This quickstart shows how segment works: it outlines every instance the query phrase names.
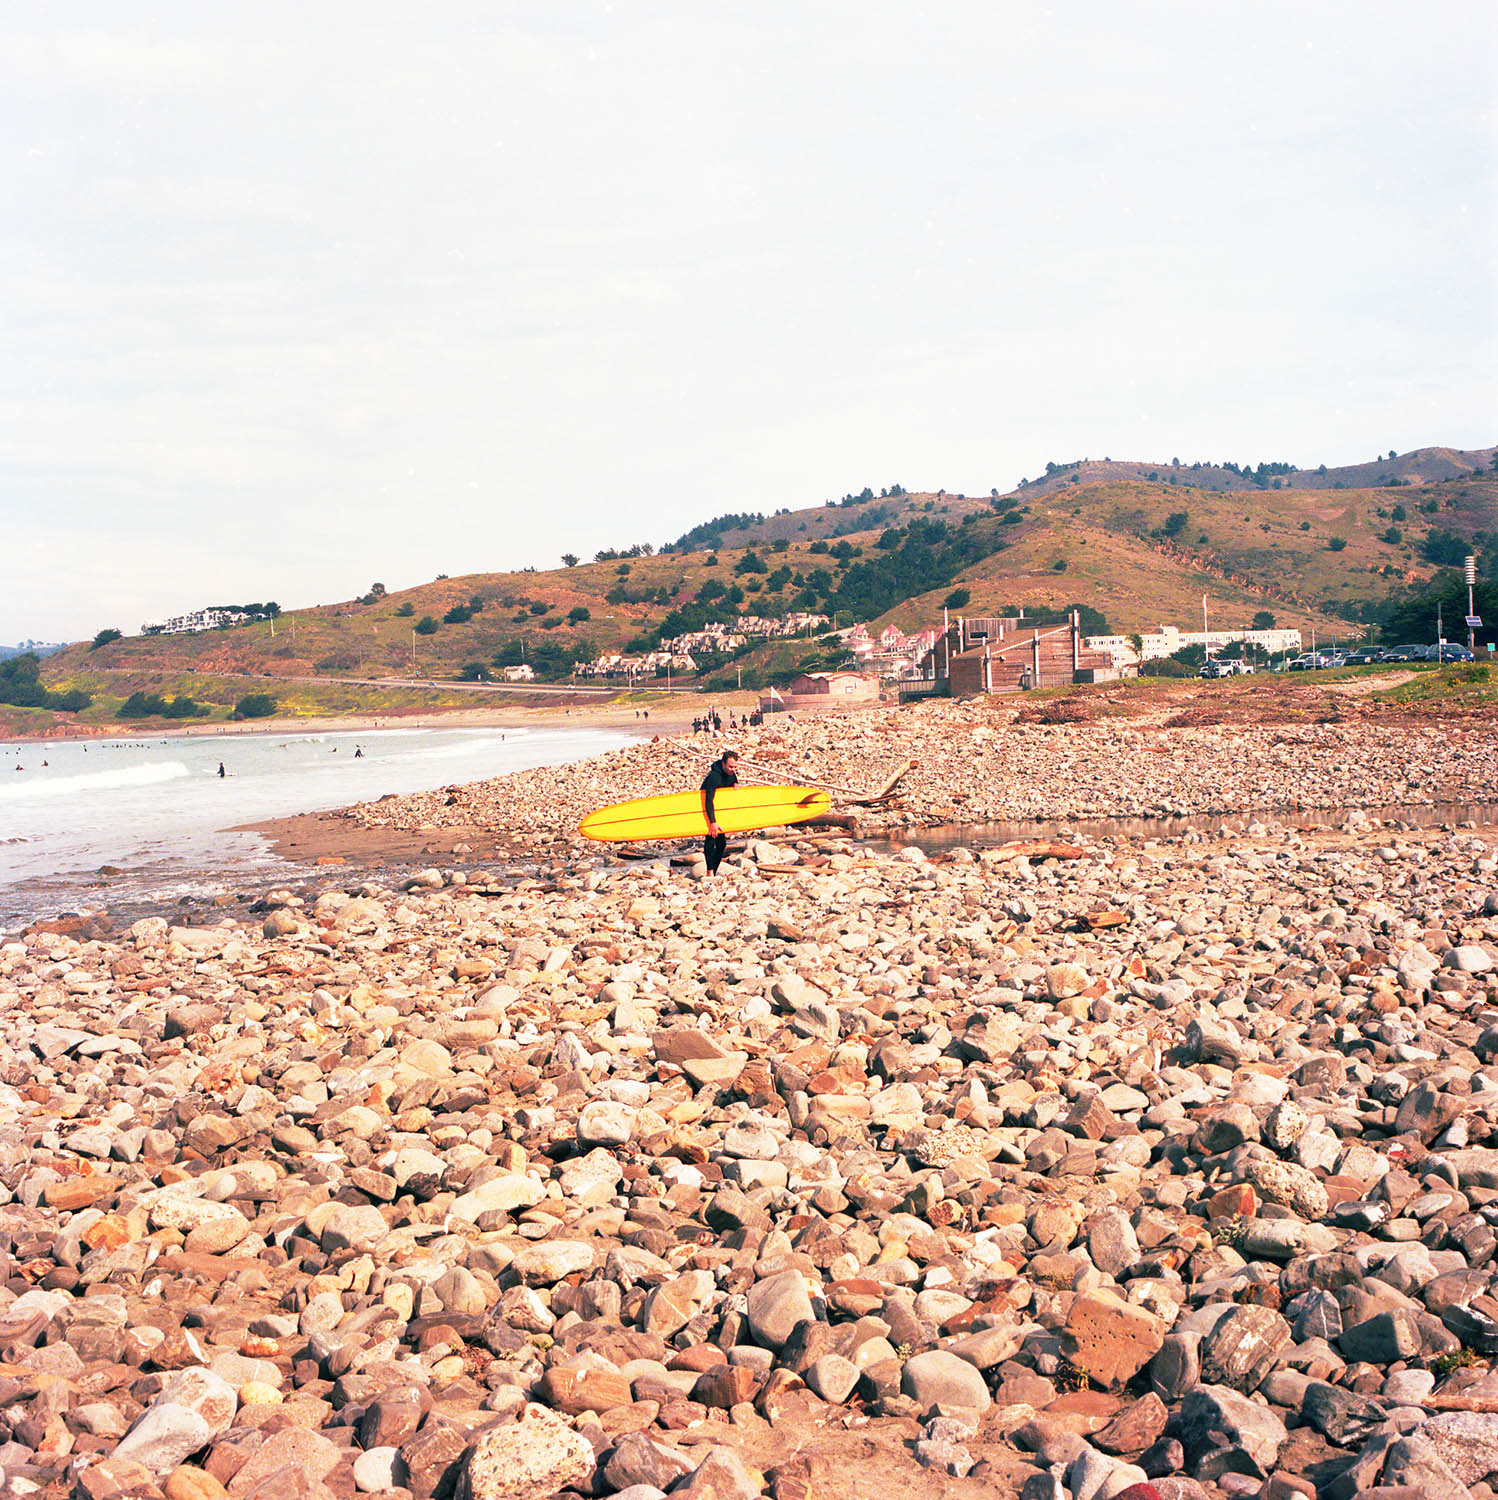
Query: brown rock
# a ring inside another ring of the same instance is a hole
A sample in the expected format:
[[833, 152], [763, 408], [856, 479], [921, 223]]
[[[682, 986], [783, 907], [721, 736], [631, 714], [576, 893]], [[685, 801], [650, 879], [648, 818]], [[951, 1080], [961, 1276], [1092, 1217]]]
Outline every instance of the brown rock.
[[1112, 1455], [1141, 1453], [1163, 1433], [1168, 1416], [1167, 1407], [1153, 1391], [1120, 1411], [1104, 1429], [1096, 1434], [1092, 1440], [1095, 1446]]
[[631, 1403], [632, 1397], [631, 1385], [626, 1377], [616, 1372], [558, 1366], [547, 1371], [541, 1382], [540, 1395], [548, 1405], [571, 1416], [585, 1412], [601, 1412]]
[[1063, 1351], [1073, 1366], [1104, 1386], [1122, 1386], [1147, 1364], [1163, 1344], [1165, 1330], [1160, 1320], [1151, 1312], [1127, 1303], [1114, 1292], [1101, 1289], [1079, 1296], [1071, 1306], [1062, 1334]]
[[691, 1392], [691, 1399], [705, 1406], [729, 1410], [743, 1402], [752, 1402], [759, 1391], [762, 1381], [761, 1375], [749, 1367], [724, 1363], [707, 1370], [698, 1378]]

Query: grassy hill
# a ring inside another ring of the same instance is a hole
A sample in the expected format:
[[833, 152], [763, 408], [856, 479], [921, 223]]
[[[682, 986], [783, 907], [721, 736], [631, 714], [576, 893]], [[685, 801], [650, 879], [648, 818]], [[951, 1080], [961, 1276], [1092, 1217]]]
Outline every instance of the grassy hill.
[[[705, 614], [774, 613], [798, 607], [912, 629], [939, 621], [943, 600], [960, 588], [969, 614], [1090, 604], [1120, 633], [1172, 622], [1189, 629], [1200, 619], [1204, 592], [1213, 625], [1240, 626], [1265, 609], [1282, 625], [1345, 635], [1357, 605], [1431, 576], [1431, 545], [1498, 552], [1498, 476], [1492, 469], [1494, 450], [1428, 449], [1353, 469], [1246, 477], [1222, 466], [1115, 464], [1110, 460], [1063, 467], [1002, 497], [897, 492], [771, 515], [706, 523], [686, 549], [603, 559], [542, 572], [478, 573], [287, 613], [277, 620], [183, 636], [128, 637], [93, 650], [79, 643], [47, 659], [46, 682], [120, 698], [137, 687], [159, 684], [216, 700], [258, 687], [289, 697], [290, 679], [371, 677], [415, 684], [458, 678], [466, 668], [520, 655], [537, 664], [649, 645], [662, 629], [689, 627]], [[743, 659], [750, 668], [792, 670], [816, 645], [766, 647]]]

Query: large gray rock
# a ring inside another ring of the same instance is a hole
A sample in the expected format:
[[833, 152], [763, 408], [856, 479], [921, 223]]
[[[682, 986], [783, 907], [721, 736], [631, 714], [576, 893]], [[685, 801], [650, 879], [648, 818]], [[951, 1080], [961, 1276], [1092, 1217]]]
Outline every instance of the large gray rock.
[[991, 1396], [983, 1377], [976, 1368], [965, 1360], [944, 1350], [932, 1350], [913, 1356], [904, 1366], [901, 1381], [902, 1393], [914, 1400], [923, 1413], [935, 1407], [960, 1407], [978, 1411], [985, 1411], [991, 1403]]
[[1224, 1434], [1251, 1462], [1260, 1478], [1268, 1477], [1288, 1436], [1284, 1422], [1269, 1408], [1228, 1387], [1217, 1385], [1200, 1385], [1185, 1396], [1179, 1415], [1180, 1435], [1189, 1450], [1202, 1450], [1215, 1444], [1214, 1433]]
[[787, 1270], [759, 1281], [748, 1292], [747, 1313], [750, 1329], [756, 1342], [767, 1348], [777, 1349], [786, 1342], [797, 1323], [811, 1320], [814, 1314], [805, 1279], [799, 1271]]
[[204, 1447], [217, 1435], [212, 1425], [199, 1413], [181, 1405], [169, 1402], [154, 1405], [146, 1410], [114, 1450], [114, 1457], [131, 1459], [144, 1465], [158, 1475], [168, 1473], [186, 1460], [191, 1454]]
[[655, 1441], [642, 1431], [621, 1436], [604, 1468], [604, 1477], [611, 1487], [622, 1490], [635, 1485], [651, 1485], [663, 1491], [695, 1468], [695, 1459], [680, 1450]]
[[1469, 1488], [1444, 1461], [1434, 1445], [1419, 1436], [1397, 1438], [1390, 1446], [1385, 1461], [1382, 1479], [1385, 1486], [1403, 1485], [1418, 1491], [1423, 1500], [1470, 1500]]
[[1470, 1486], [1482, 1482], [1498, 1486], [1498, 1412], [1444, 1412], [1431, 1417], [1420, 1427], [1418, 1434], [1461, 1482]]
[[1291, 1339], [1291, 1330], [1283, 1317], [1275, 1310], [1254, 1304], [1237, 1305], [1203, 1337], [1200, 1350], [1202, 1379], [1206, 1384], [1226, 1385], [1245, 1393], [1255, 1390], [1273, 1367]]
[[1337, 1341], [1340, 1352], [1349, 1360], [1383, 1365], [1410, 1358], [1421, 1351], [1423, 1341], [1419, 1326], [1414, 1315], [1402, 1309], [1378, 1314], [1344, 1330]]

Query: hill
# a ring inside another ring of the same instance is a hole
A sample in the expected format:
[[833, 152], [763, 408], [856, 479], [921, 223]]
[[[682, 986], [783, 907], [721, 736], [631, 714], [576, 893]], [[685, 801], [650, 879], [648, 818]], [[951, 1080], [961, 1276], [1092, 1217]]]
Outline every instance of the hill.
[[[475, 573], [393, 593], [376, 584], [357, 598], [191, 635], [129, 637], [97, 646], [73, 645], [44, 663], [49, 684], [122, 697], [119, 687], [195, 676], [209, 702], [246, 689], [243, 679], [376, 678], [419, 683], [479, 674], [522, 659], [553, 679], [603, 651], [647, 650], [666, 637], [744, 612], [773, 616], [794, 608], [909, 630], [939, 622], [945, 599], [973, 614], [1089, 605], [1117, 632], [1139, 631], [1167, 621], [1188, 628], [1201, 617], [1203, 594], [1212, 625], [1239, 626], [1266, 610], [1281, 624], [1343, 635], [1378, 600], [1419, 583], [1472, 548], [1498, 574], [1498, 482], [1492, 450], [1427, 449], [1374, 464], [1310, 474], [1205, 466], [1092, 463], [1064, 466], [1001, 497], [870, 491], [815, 508], [709, 521], [658, 553], [640, 548], [542, 572]], [[825, 646], [812, 641], [754, 648], [740, 657], [750, 674], [828, 660]]]

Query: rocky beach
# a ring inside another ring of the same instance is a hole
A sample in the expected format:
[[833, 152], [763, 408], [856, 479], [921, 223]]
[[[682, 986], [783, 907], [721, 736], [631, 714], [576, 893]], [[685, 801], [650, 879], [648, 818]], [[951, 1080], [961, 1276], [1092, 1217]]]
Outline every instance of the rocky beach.
[[[1414, 812], [1492, 800], [1498, 735], [1490, 721], [1391, 724], [1352, 712], [1325, 722], [1035, 721], [1053, 709], [942, 703], [764, 727], [735, 740], [767, 775], [872, 793], [909, 762], [892, 800], [855, 815], [894, 842], [873, 851], [839, 830], [750, 840], [713, 881], [576, 843], [575, 817], [599, 802], [694, 785], [717, 742], [662, 738], [573, 765], [360, 805], [334, 821], [447, 848], [436, 864], [377, 881], [337, 866], [182, 926], [91, 918], [40, 924], [0, 946], [0, 1473], [0, 1495], [145, 1500], [624, 1496], [629, 1500], [1018, 1495], [1027, 1500], [1490, 1498], [1498, 1474], [1498, 836], [1490, 822], [1415, 828]], [[1227, 829], [1045, 838], [925, 855], [902, 835], [955, 821], [1226, 815]], [[503, 828], [524, 869], [452, 855], [474, 827]]]

